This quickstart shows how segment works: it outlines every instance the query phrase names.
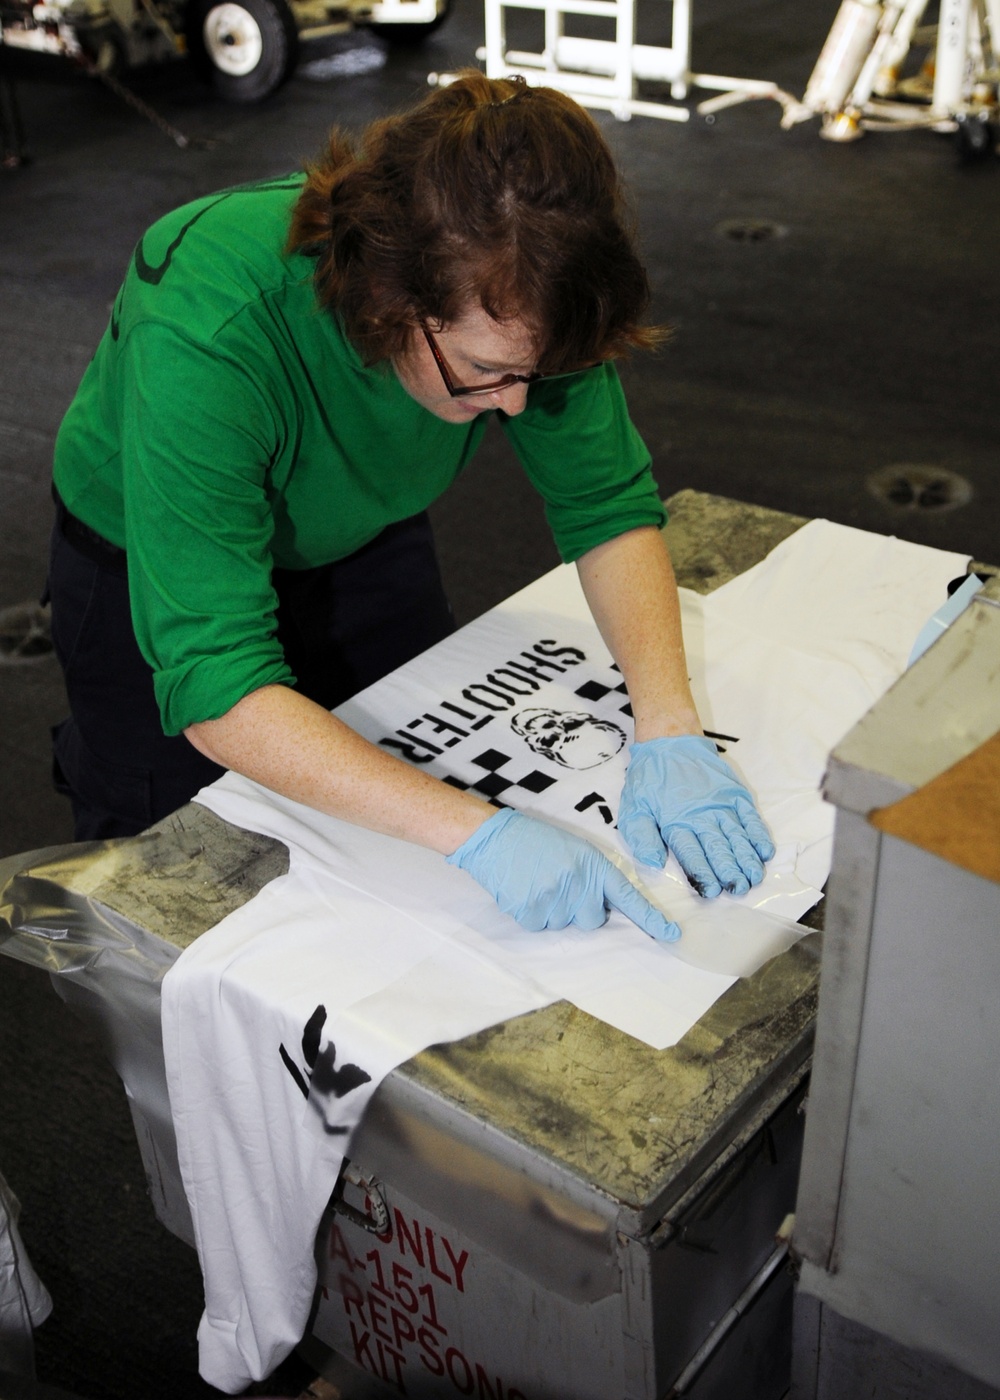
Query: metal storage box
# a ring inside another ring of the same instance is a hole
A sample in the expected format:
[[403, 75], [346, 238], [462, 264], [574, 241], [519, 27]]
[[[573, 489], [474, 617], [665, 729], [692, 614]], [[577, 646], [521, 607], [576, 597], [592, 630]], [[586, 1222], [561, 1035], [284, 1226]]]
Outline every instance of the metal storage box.
[[781, 1397], [788, 1387], [791, 1281], [778, 1232], [794, 1201], [802, 1132], [801, 1105], [815, 1000], [817, 959], [807, 940], [734, 987], [675, 1049], [656, 1053], [563, 1003], [418, 1057], [382, 1084], [351, 1150], [357, 1186], [346, 1185], [320, 1236], [320, 1299], [313, 1334], [399, 1393], [418, 1397], [472, 1395], [509, 1400], [654, 1400], [665, 1395]]
[[[354, 1141], [347, 1180], [343, 1178], [318, 1240], [321, 1281], [309, 1347], [321, 1361], [329, 1345], [359, 1369], [350, 1384], [416, 1396], [475, 1396], [480, 1400], [661, 1400], [668, 1394], [710, 1400], [778, 1400], [788, 1388], [791, 1284], [779, 1231], [794, 1202], [803, 1124], [800, 1107], [810, 1055], [818, 982], [818, 934], [808, 936], [731, 988], [673, 1049], [657, 1052], [563, 1002], [415, 1057], [384, 1080]], [[160, 1040], [158, 982], [180, 950], [288, 867], [281, 844], [240, 830], [191, 805], [132, 841], [42, 853], [46, 860], [0, 870], [11, 922], [74, 930], [53, 981], [63, 998], [100, 1024], [112, 1060], [125, 1081], [154, 1206], [165, 1225], [190, 1243], [193, 1234], [177, 1166]], [[797, 518], [683, 491], [670, 500], [669, 542], [680, 583], [706, 592], [751, 565], [802, 524]], [[45, 939], [31, 943], [30, 929], [15, 954], [52, 969]]]

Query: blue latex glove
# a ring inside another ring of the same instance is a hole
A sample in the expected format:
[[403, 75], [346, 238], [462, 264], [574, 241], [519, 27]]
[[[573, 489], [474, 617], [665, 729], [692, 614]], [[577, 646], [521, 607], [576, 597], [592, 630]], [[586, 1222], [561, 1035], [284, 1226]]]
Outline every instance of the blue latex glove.
[[470, 873], [501, 907], [527, 930], [560, 929], [572, 924], [589, 931], [606, 923], [609, 908], [617, 908], [657, 941], [673, 941], [680, 937], [680, 929], [647, 901], [637, 888], [593, 845], [559, 828], [506, 808], [485, 822], [446, 860]]
[[618, 830], [638, 861], [662, 869], [668, 849], [674, 853], [688, 880], [698, 893], [711, 899], [724, 889], [739, 896], [764, 879], [764, 862], [774, 856], [775, 846], [749, 792], [717, 751], [714, 742], [702, 736], [688, 735], [644, 741], [632, 746], [618, 817]]

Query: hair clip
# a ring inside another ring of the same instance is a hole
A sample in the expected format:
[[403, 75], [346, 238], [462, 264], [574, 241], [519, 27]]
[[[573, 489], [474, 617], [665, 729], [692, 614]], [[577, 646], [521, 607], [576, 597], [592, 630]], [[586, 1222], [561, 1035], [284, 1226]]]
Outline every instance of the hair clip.
[[497, 108], [507, 104], [519, 97], [528, 90], [529, 86], [524, 74], [512, 74], [507, 76], [502, 80], [514, 84], [516, 88], [514, 92], [501, 99], [491, 101], [485, 105], [491, 108]]

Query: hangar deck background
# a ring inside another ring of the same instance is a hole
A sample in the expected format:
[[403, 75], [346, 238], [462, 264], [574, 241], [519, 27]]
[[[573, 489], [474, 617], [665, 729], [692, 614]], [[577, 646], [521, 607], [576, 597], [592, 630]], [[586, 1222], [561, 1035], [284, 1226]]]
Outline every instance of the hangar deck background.
[[[665, 350], [622, 371], [635, 420], [651, 449], [663, 495], [686, 486], [967, 553], [1000, 563], [997, 385], [997, 230], [1000, 224], [1000, 167], [995, 156], [962, 164], [951, 137], [925, 132], [870, 134], [851, 146], [823, 142], [816, 121], [782, 132], [777, 105], [760, 100], [687, 125], [595, 114], [618, 156], [634, 198], [655, 294], [654, 315], [675, 329]], [[5, 73], [15, 79], [31, 162], [0, 172], [0, 611], [35, 603], [45, 582], [51, 448], [60, 419], [99, 337], [132, 248], [147, 225], [170, 208], [217, 188], [294, 169], [315, 152], [333, 122], [355, 128], [422, 95], [428, 74], [471, 64], [484, 27], [478, 0], [458, 0], [450, 20], [420, 48], [394, 50], [363, 34], [306, 45], [294, 78], [261, 107], [226, 106], [181, 61], [127, 74], [128, 86], [187, 136], [211, 141], [184, 149], [98, 82], [61, 60], [4, 54]], [[152, 1400], [217, 1394], [197, 1378], [194, 1334], [202, 1302], [196, 1258], [154, 1221], [121, 1087], [90, 1034], [73, 1020], [39, 974], [5, 959], [0, 964], [0, 1168], [23, 1203], [23, 1239], [56, 1304], [36, 1340], [39, 1377], [95, 1400]], [[490, 433], [480, 458], [433, 512], [445, 576], [460, 622], [473, 617], [557, 562], [540, 507], [498, 433]], [[0, 647], [0, 856], [69, 840], [69, 809], [49, 788], [48, 729], [65, 707], [55, 661], [22, 658]], [[694, 0], [694, 69], [770, 80], [800, 97], [837, 9], [836, 0]], [[667, 6], [640, 0], [640, 40], [665, 43]], [[293, 1363], [271, 1381], [272, 1393], [298, 1394], [304, 1373]], [[892, 498], [875, 490], [887, 468]]]

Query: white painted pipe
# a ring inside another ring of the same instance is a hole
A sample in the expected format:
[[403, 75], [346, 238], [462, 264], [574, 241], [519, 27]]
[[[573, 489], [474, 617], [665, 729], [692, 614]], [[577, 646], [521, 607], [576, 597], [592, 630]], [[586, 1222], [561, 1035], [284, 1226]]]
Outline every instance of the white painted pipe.
[[803, 101], [806, 107], [816, 113], [838, 113], [855, 83], [874, 40], [882, 12], [880, 0], [843, 0], [810, 78]]
[[932, 103], [934, 113], [941, 116], [953, 114], [963, 103], [968, 56], [970, 0], [941, 0], [938, 27], [935, 75]]

